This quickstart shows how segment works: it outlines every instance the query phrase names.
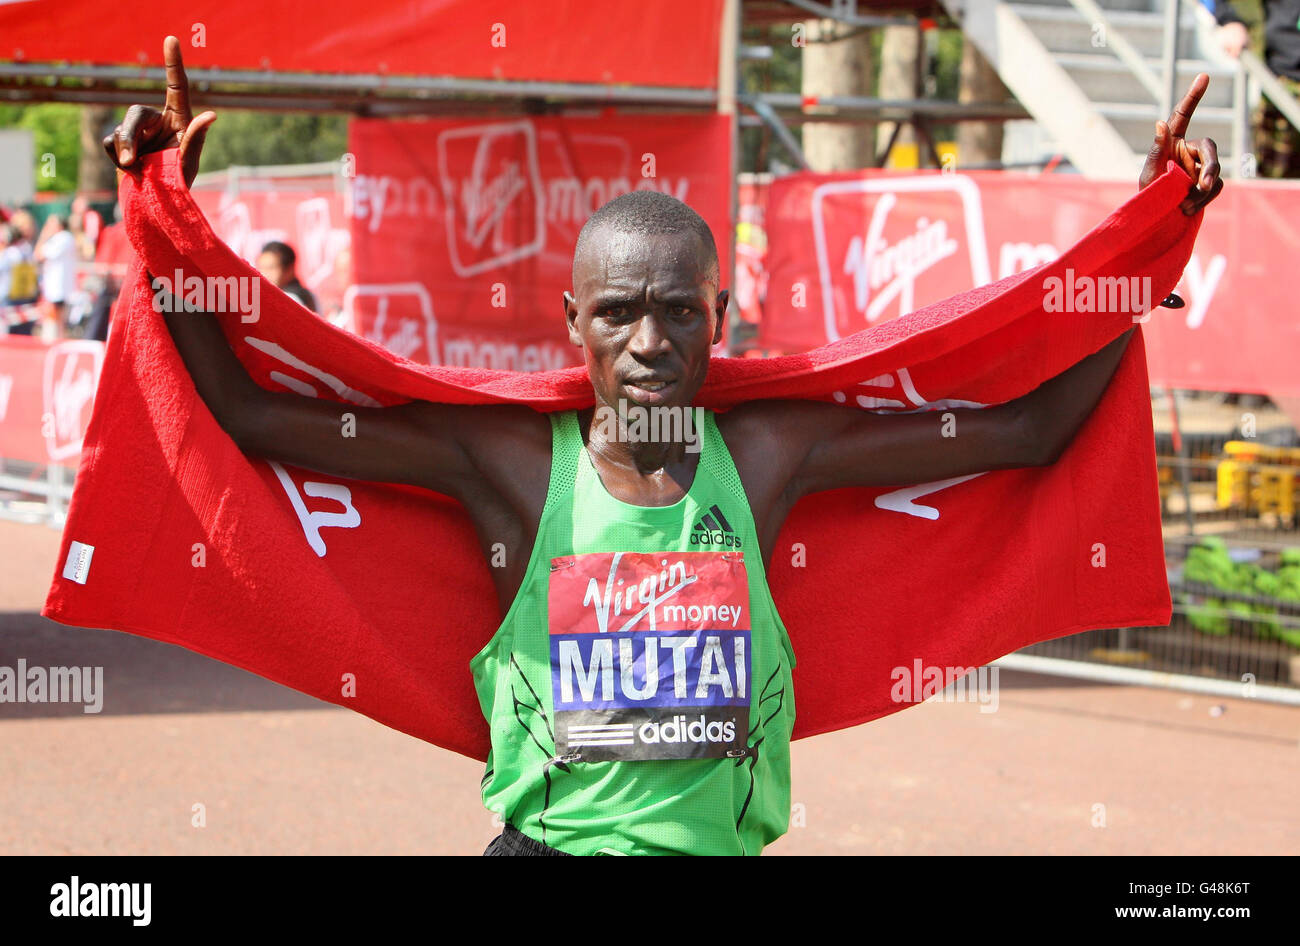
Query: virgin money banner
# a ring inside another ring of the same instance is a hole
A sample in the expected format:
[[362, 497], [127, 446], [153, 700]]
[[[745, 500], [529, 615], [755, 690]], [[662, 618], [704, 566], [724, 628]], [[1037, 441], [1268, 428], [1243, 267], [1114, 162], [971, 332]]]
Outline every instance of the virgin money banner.
[[717, 82], [722, 0], [600, 0], [368, 0], [363, 5], [347, 0], [188, 0], [134, 0], [119, 12], [106, 16], [104, 3], [85, 0], [22, 0], [0, 4], [0, 59], [31, 62], [161, 66], [162, 38], [170, 33], [180, 38], [187, 67], [233, 70], [439, 76], [481, 79], [538, 80], [713, 89]]
[[296, 252], [296, 271], [300, 280], [316, 297], [319, 314], [331, 318], [341, 311], [344, 293], [351, 281], [350, 264], [351, 235], [348, 225], [347, 194], [336, 186], [334, 177], [317, 176], [298, 178], [257, 178], [245, 185], [195, 186], [192, 190], [198, 204], [221, 239], [242, 258], [253, 264], [268, 241], [287, 242]]
[[580, 364], [580, 352], [567, 340], [561, 294], [571, 288], [572, 256], [578, 232], [589, 216], [609, 199], [636, 189], [654, 189], [687, 201], [711, 226], [724, 272], [729, 271], [730, 132], [727, 117], [709, 114], [522, 118], [495, 122], [440, 120], [414, 121], [358, 120], [351, 124], [351, 146], [356, 171], [351, 194], [354, 284], [345, 295], [343, 326], [421, 363], [523, 370], [555, 369]]
[[26, 336], [1, 336], [0, 341], [0, 458], [43, 464], [58, 463], [73, 467], [77, 463], [103, 360], [104, 343], [90, 340], [66, 340], [51, 344]]
[[[1035, 176], [996, 172], [957, 174], [864, 171], [841, 174], [798, 173], [772, 182], [767, 213], [767, 288], [758, 347], [787, 353], [811, 349], [960, 292], [1054, 260], [1133, 194], [1137, 185], [1091, 182], [1075, 176]], [[1187, 303], [1182, 309], [1159, 308], [1160, 299], [1145, 300], [1141, 281], [1110, 287], [1074, 286], [1065, 278], [1043, 290], [1062, 305], [1154, 307], [1144, 322], [1151, 381], [1169, 387], [1300, 395], [1300, 309], [1288, 278], [1300, 250], [1300, 183], [1231, 180], [1205, 214], [1194, 251], [1175, 292]], [[1109, 289], [1105, 303], [1092, 292], [1100, 288]]]

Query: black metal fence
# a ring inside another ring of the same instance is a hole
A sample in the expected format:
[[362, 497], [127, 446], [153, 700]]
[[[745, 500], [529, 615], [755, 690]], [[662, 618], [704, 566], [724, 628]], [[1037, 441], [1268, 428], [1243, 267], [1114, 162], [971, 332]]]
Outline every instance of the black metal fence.
[[[1300, 536], [1296, 513], [1300, 502], [1300, 441], [1288, 419], [1265, 404], [1235, 404], [1222, 395], [1182, 397], [1172, 409], [1164, 392], [1152, 399], [1157, 423], [1157, 460], [1167, 568], [1173, 604], [1172, 622], [1166, 627], [1098, 630], [1036, 645], [1020, 653], [1241, 683], [1283, 687], [1300, 692]], [[1180, 437], [1173, 436], [1173, 417], [1181, 412], [1188, 422]]]

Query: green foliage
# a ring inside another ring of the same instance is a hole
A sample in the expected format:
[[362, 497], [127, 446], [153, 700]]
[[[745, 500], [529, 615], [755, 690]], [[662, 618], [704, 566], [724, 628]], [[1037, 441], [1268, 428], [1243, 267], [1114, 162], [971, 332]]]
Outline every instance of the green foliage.
[[934, 97], [940, 100], [957, 101], [960, 87], [960, 67], [963, 50], [963, 37], [960, 29], [940, 29], [935, 66], [936, 86]]
[[[1186, 581], [1208, 584], [1226, 591], [1300, 602], [1300, 548], [1285, 549], [1281, 554], [1279, 568], [1275, 573], [1254, 564], [1233, 562], [1222, 539], [1213, 536], [1203, 538], [1189, 549], [1183, 573]], [[1190, 623], [1202, 632], [1220, 636], [1228, 635], [1232, 618], [1257, 621], [1263, 636], [1277, 638], [1300, 648], [1300, 629], [1284, 627], [1276, 620], [1278, 609], [1270, 604], [1233, 601], [1209, 597], [1202, 605], [1193, 604], [1190, 596], [1187, 601], [1187, 611]]]
[[[347, 115], [287, 113], [226, 109], [219, 112], [218, 121], [212, 126], [205, 143], [201, 165], [203, 171], [221, 170], [233, 164], [248, 165], [292, 164], [334, 160], [347, 151]], [[71, 193], [76, 191], [80, 148], [80, 105], [59, 103], [44, 103], [32, 105], [0, 105], [0, 127], [26, 128], [34, 132], [36, 189]], [[125, 113], [124, 108], [116, 114], [115, 125]], [[47, 169], [55, 172], [53, 178], [43, 173]]]
[[204, 172], [221, 170], [232, 165], [272, 165], [306, 163], [336, 160], [347, 151], [347, 115], [294, 113], [223, 109], [207, 135], [203, 151], [200, 170]]
[[35, 165], [34, 172], [37, 190], [73, 192], [77, 189], [78, 161], [80, 150], [79, 125], [81, 106], [72, 104], [60, 103], [43, 103], [31, 105], [0, 105], [0, 127], [25, 129], [33, 132]]
[[[937, 32], [939, 36], [934, 65], [935, 87], [933, 98], [944, 101], [957, 101], [960, 89], [960, 68], [963, 51], [963, 37], [960, 29], [942, 29]], [[956, 124], [944, 123], [933, 126], [933, 133], [936, 141], [955, 140], [956, 132]]]

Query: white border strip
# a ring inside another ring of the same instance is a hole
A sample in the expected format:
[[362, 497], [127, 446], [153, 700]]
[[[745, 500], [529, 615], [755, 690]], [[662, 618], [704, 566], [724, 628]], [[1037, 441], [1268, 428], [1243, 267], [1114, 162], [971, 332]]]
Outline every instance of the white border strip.
[[1246, 695], [1246, 683], [1127, 667], [1120, 667], [1077, 660], [1017, 654], [1011, 654], [990, 662], [990, 666], [1029, 672], [1043, 673], [1115, 683], [1167, 688], [1235, 698], [1259, 700], [1300, 706], [1300, 689], [1259, 684], [1251, 685], [1251, 696]]

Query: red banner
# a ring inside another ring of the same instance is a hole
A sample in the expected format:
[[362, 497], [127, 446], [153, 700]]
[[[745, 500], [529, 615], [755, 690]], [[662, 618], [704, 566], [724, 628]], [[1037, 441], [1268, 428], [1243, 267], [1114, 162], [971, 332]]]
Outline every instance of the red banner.
[[236, 254], [255, 265], [263, 246], [272, 240], [288, 243], [296, 252], [296, 272], [301, 282], [315, 295], [320, 315], [333, 318], [341, 311], [344, 294], [351, 281], [351, 245], [346, 194], [335, 186], [334, 177], [322, 176], [295, 178], [262, 178], [218, 186], [197, 185], [191, 190], [215, 231]]
[[67, 340], [51, 344], [23, 336], [2, 336], [0, 340], [0, 458], [19, 460], [40, 464], [59, 463], [68, 466], [76, 465], [103, 361], [104, 345], [99, 341]]
[[[840, 174], [795, 174], [772, 182], [767, 210], [767, 289], [758, 346], [770, 350], [792, 352], [810, 349], [963, 291], [1052, 261], [1134, 193], [1135, 185], [1090, 182], [1073, 176], [1036, 176], [994, 172], [959, 174], [869, 171]], [[1174, 387], [1300, 395], [1300, 311], [1285, 276], [1300, 250], [1300, 183], [1232, 180], [1205, 215], [1194, 251], [1176, 291], [1187, 304], [1182, 309], [1155, 308], [1144, 327], [1152, 382]]]
[[724, 272], [728, 271], [730, 138], [728, 118], [717, 115], [611, 115], [576, 118], [523, 118], [497, 122], [359, 120], [352, 123], [351, 145], [356, 167], [351, 203], [355, 281], [345, 300], [343, 325], [413, 360], [425, 363], [525, 370], [554, 369], [581, 363], [579, 351], [569, 342], [562, 313], [562, 293], [570, 289], [573, 250], [580, 227], [606, 200], [635, 189], [656, 189], [688, 202], [711, 226]]
[[221, 0], [196, 0], [180, 5], [164, 0], [134, 0], [126, 9], [106, 15], [104, 4], [90, 0], [32, 0], [0, 4], [0, 60], [161, 66], [162, 38], [170, 33], [181, 39], [187, 67], [238, 70], [431, 76], [705, 88], [717, 86], [722, 0], [657, 0], [651, 6], [637, 0], [546, 0], [370, 0], [362, 6], [343, 0], [274, 0], [256, 3]]

